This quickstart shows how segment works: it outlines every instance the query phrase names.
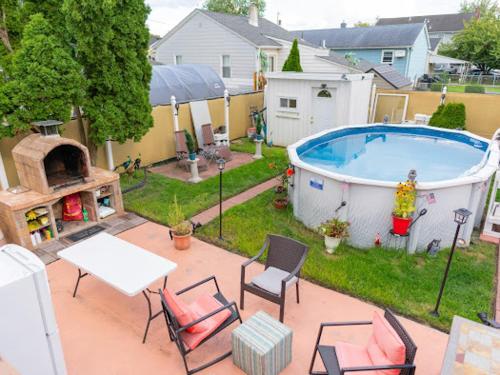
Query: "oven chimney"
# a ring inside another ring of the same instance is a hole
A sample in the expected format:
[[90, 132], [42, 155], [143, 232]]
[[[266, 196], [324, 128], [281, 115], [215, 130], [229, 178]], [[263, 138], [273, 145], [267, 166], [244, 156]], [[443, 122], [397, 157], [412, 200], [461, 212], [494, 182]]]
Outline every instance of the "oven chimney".
[[59, 137], [59, 133], [58, 129], [63, 123], [59, 121], [55, 120], [45, 120], [47, 121], [43, 121], [33, 122], [32, 125], [36, 127], [37, 127], [41, 135], [45, 137]]
[[249, 7], [249, 24], [255, 27], [257, 27], [259, 26], [258, 15], [258, 10], [257, 5], [253, 2], [252, 2]]

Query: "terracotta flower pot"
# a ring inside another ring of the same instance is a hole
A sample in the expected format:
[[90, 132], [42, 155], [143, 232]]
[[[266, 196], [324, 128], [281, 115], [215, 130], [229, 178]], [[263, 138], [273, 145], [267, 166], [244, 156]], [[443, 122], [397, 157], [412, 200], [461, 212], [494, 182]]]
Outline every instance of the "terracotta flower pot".
[[412, 218], [403, 218], [397, 217], [393, 215], [393, 233], [399, 235], [406, 235], [408, 232], [409, 227], [412, 221]]
[[185, 250], [189, 248], [191, 244], [191, 233], [190, 233], [186, 235], [177, 235], [173, 232], [172, 235], [174, 243], [174, 247], [178, 250]]
[[288, 198], [276, 198], [273, 200], [273, 204], [275, 208], [279, 209], [283, 209], [287, 207], [288, 203]]

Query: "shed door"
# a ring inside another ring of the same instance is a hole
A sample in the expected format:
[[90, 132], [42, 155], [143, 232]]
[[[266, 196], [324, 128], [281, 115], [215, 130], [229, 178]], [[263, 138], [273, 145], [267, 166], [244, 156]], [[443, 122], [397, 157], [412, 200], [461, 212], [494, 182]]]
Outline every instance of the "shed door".
[[331, 89], [322, 88], [320, 89], [313, 89], [312, 107], [311, 124], [312, 134], [331, 128], [335, 127], [335, 90]]

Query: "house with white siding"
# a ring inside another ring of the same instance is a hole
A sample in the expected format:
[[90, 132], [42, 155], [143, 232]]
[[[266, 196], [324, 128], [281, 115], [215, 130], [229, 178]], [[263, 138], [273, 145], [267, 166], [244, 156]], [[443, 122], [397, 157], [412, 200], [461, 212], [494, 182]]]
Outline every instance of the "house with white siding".
[[[251, 7], [248, 17], [207, 11], [200, 9], [194, 10], [159, 41], [154, 44], [150, 54], [155, 62], [165, 64], [208, 64], [221, 75], [228, 88], [253, 87], [255, 75], [262, 71], [265, 73], [269, 72], [280, 71], [288, 55], [295, 36], [280, 26], [264, 18], [258, 17], [257, 8]], [[330, 54], [330, 50], [298, 38], [302, 69], [306, 72], [344, 73], [350, 72], [349, 68], [340, 64], [333, 64], [321, 58]]]
[[328, 48], [332, 54], [348, 55], [352, 58], [365, 60], [372, 64], [381, 64], [391, 66], [404, 76], [414, 81], [428, 71], [428, 52], [430, 48], [430, 43], [426, 23], [402, 24], [367, 27], [347, 28], [344, 22], [340, 28], [313, 30], [299, 30], [291, 32], [297, 37], [316, 45]]

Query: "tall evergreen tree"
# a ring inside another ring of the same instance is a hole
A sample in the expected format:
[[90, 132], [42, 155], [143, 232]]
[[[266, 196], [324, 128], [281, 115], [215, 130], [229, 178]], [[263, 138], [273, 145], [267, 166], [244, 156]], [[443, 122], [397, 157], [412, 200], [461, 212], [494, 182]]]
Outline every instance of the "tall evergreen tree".
[[130, 139], [138, 142], [153, 125], [149, 100], [149, 87], [151, 76], [151, 66], [147, 58], [149, 33], [145, 24], [149, 11], [143, 0], [110, 0], [106, 1], [84, 0], [65, 0], [63, 8], [66, 18], [68, 31], [74, 40], [76, 58], [82, 66], [87, 83], [86, 93], [82, 107], [89, 124], [88, 145], [95, 162], [97, 146], [102, 144], [109, 138], [122, 143]]
[[300, 63], [300, 55], [298, 45], [298, 40], [294, 39], [289, 55], [283, 66], [282, 71], [302, 72], [303, 71]]
[[53, 34], [51, 25], [42, 14], [34, 14], [24, 29], [22, 39], [16, 51], [13, 51], [7, 73], [8, 79], [0, 85], [0, 114], [9, 126], [0, 126], [0, 138], [14, 135], [30, 129], [30, 122], [49, 119], [55, 119], [65, 122], [69, 121], [72, 106], [81, 102], [84, 92], [84, 82], [79, 64], [74, 60], [59, 38]]

